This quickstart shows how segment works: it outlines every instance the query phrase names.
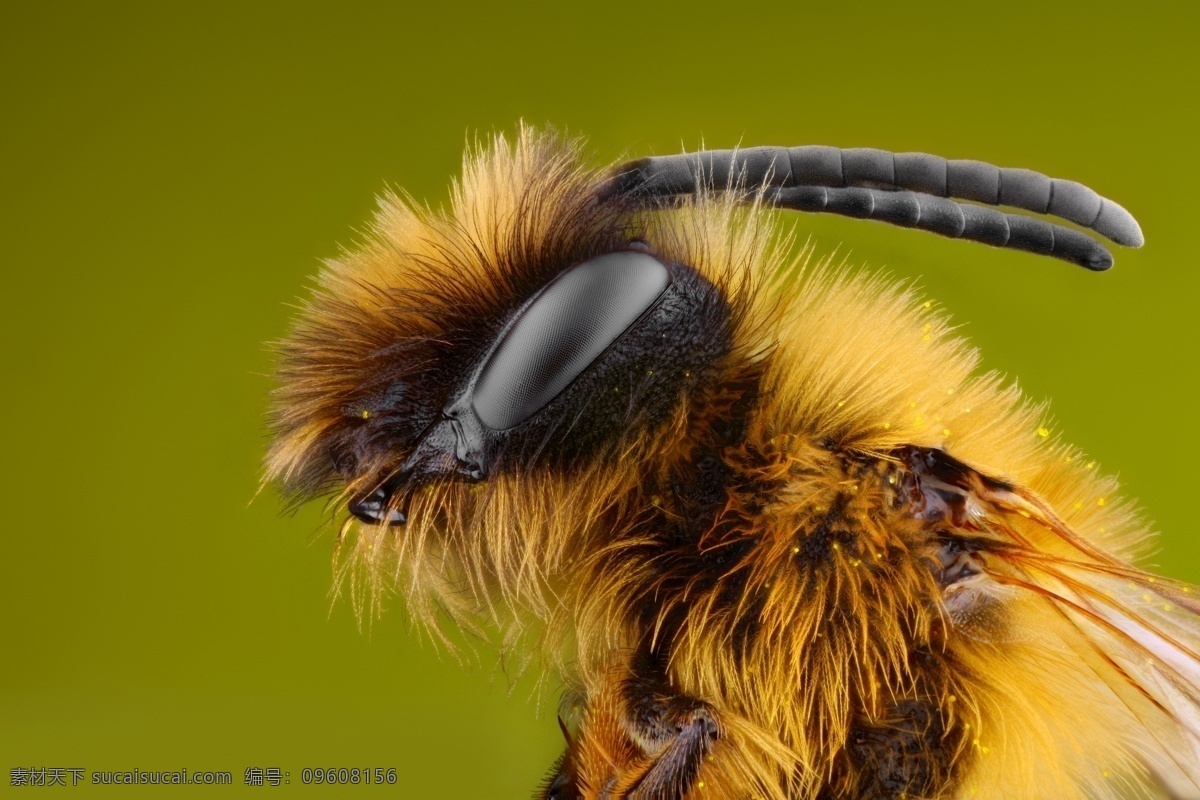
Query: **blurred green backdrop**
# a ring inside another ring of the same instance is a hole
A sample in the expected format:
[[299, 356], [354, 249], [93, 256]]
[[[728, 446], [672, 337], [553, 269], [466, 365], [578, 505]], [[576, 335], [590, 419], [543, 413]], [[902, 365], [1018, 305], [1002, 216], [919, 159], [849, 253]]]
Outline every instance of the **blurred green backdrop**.
[[[297, 4], [26, 4], [8, 9], [0, 36], [3, 162], [3, 468], [7, 507], [0, 581], [0, 794], [8, 793], [12, 767], [231, 770], [236, 786], [176, 793], [485, 798], [526, 797], [560, 749], [552, 686], [540, 712], [526, 681], [511, 689], [489, 652], [464, 669], [410, 632], [399, 606], [362, 634], [345, 603], [329, 607], [330, 543], [317, 506], [285, 519], [272, 491], [254, 499], [265, 442], [263, 420], [271, 364], [264, 342], [279, 337], [320, 260], [352, 240], [385, 183], [441, 203], [468, 135], [512, 128], [519, 118], [587, 134], [598, 160], [708, 146], [815, 143], [917, 150], [1027, 167], [1082, 181], [1128, 206], [1141, 220], [1150, 243], [1099, 277], [1057, 262], [850, 220], [797, 215], [794, 223], [826, 250], [919, 279], [985, 351], [987, 366], [1019, 377], [1032, 398], [1052, 398], [1059, 427], [1123, 480], [1165, 532], [1157, 563], [1170, 575], [1200, 582], [1200, 541], [1194, 536], [1197, 361], [1197, 89], [1196, 6], [1158, 15], [1142, 4], [912, 4], [789, 3], [504, 5], [345, 3], [325, 9]], [[398, 787], [301, 787], [299, 770], [317, 766], [396, 767]], [[289, 770], [289, 789], [241, 787], [245, 768]], [[88, 796], [164, 796], [163, 790], [86, 787]]]

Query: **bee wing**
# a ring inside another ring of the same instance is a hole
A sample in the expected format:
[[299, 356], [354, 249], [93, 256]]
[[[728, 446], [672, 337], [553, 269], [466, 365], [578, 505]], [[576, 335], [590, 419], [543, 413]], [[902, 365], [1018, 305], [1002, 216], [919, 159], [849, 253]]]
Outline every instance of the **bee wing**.
[[1148, 573], [1109, 554], [1069, 526], [1046, 502], [1029, 490], [984, 475], [940, 451], [911, 448], [903, 456], [914, 476], [911, 503], [915, 513], [933, 523], [946, 522], [961, 530], [984, 531], [995, 538], [982, 567], [994, 584], [1034, 593], [1043, 598], [1081, 634], [1074, 646], [1079, 656], [1145, 728], [1159, 752], [1147, 754], [1150, 769], [1179, 797], [1200, 798], [1200, 589]]
[[1044, 556], [1034, 569], [1023, 558], [1019, 574], [1002, 574], [998, 569], [988, 572], [994, 581], [1030, 590], [1048, 599], [1084, 636], [1085, 645], [1076, 651], [1146, 729], [1159, 747], [1150, 768], [1181, 797], [1200, 797], [1200, 616], [1189, 598], [1180, 596], [1187, 587], [1125, 567], [1118, 575], [1091, 564]]

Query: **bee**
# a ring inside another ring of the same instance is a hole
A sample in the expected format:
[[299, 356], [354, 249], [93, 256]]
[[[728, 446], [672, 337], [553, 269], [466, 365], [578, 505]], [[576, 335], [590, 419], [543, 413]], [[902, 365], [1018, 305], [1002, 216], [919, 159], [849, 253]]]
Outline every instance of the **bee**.
[[338, 533], [336, 577], [368, 615], [394, 590], [435, 636], [447, 626], [484, 635], [564, 680], [564, 749], [537, 798], [792, 798], [796, 799], [1200, 797], [1200, 604], [1196, 589], [1134, 567], [1150, 535], [1140, 515], [1096, 465], [1044, 427], [1041, 410], [996, 375], [979, 373], [977, 351], [953, 334], [945, 316], [906, 285], [819, 259], [778, 229], [775, 208], [850, 215], [1058, 258], [1096, 271], [1111, 267], [1112, 255], [1084, 229], [1135, 248], [1143, 235], [1128, 211], [1080, 184], [1027, 171], [919, 154], [812, 146], [709, 151], [594, 167], [577, 141], [527, 128], [470, 151], [444, 211], [385, 195], [363, 243], [328, 264], [280, 349], [267, 474], [293, 503], [326, 495], [345, 520]]

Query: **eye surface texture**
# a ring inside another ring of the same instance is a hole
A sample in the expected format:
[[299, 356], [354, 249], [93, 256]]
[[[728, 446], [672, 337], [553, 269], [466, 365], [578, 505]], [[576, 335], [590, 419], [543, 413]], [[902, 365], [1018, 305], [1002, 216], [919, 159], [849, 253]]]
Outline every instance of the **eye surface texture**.
[[534, 296], [517, 314], [482, 369], [473, 394], [473, 406], [481, 421], [493, 430], [507, 430], [526, 420], [558, 395], [653, 305], [671, 282], [665, 265], [643, 252], [627, 251], [603, 255], [569, 268]]

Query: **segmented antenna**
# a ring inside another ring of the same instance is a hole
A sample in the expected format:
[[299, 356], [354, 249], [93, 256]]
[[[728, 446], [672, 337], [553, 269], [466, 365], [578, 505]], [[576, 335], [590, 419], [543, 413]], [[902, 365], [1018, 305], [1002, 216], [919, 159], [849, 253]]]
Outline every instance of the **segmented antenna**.
[[1112, 267], [1113, 257], [1103, 245], [1079, 231], [1032, 217], [1001, 212], [978, 204], [1007, 207], [1053, 216], [1081, 225], [1121, 245], [1139, 247], [1145, 242], [1138, 223], [1126, 209], [1082, 184], [1023, 169], [1002, 168], [979, 161], [947, 159], [924, 153], [895, 153], [869, 148], [844, 149], [810, 145], [790, 148], [760, 147], [646, 158], [621, 165], [601, 190], [601, 196], [620, 194], [655, 202], [692, 195], [703, 189], [745, 191], [748, 199], [761, 190], [766, 200], [782, 208], [838, 214], [916, 228], [952, 238], [958, 238], [1055, 257], [1098, 271]]

